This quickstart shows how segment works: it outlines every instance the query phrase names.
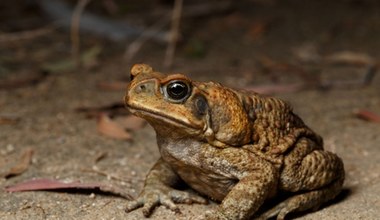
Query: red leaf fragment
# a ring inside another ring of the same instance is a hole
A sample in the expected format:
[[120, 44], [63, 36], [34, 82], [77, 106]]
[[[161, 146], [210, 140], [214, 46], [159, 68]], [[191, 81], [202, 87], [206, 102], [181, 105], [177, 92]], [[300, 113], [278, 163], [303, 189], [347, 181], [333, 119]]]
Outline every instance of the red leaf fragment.
[[131, 140], [132, 138], [132, 136], [118, 124], [110, 118], [107, 114], [103, 113], [98, 117], [97, 128], [98, 132], [106, 136], [116, 139], [127, 140]]
[[362, 109], [355, 111], [354, 113], [356, 117], [361, 119], [377, 123], [380, 123], [380, 115], [370, 111]]
[[40, 190], [60, 189], [69, 188], [94, 188], [99, 187], [99, 185], [95, 183], [88, 183], [72, 182], [68, 183], [50, 179], [32, 179], [12, 186], [6, 187], [6, 191], [11, 192], [29, 191]]

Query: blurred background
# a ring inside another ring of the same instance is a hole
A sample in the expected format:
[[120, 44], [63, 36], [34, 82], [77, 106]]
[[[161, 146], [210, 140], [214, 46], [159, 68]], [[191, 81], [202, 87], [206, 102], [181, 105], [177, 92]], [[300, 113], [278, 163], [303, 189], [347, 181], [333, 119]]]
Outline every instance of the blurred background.
[[[130, 196], [136, 196], [141, 189], [146, 174], [159, 155], [155, 142], [154, 131], [142, 121], [133, 117], [124, 109], [123, 98], [129, 78], [129, 70], [134, 63], [148, 63], [157, 71], [173, 73], [181, 72], [198, 81], [217, 81], [233, 88], [252, 90], [265, 95], [272, 95], [289, 101], [308, 125], [324, 137], [326, 149], [335, 152], [343, 158], [347, 172], [344, 192], [337, 200], [321, 211], [296, 217], [304, 219], [374, 219], [380, 215], [380, 163], [380, 78], [378, 73], [380, 52], [380, 0], [324, 0], [312, 1], [290, 0], [173, 0], [15, 0], [0, 2], [0, 189], [37, 178], [47, 178], [53, 181], [105, 182], [121, 188]], [[125, 219], [124, 199], [96, 191], [77, 191], [34, 192], [27, 184], [27, 193], [7, 193], [0, 190], [0, 219], [22, 218], [31, 219], [59, 219], [63, 216], [70, 216], [75, 219]], [[184, 219], [210, 208], [206, 206], [181, 206], [185, 214], [176, 216], [177, 219]], [[159, 208], [151, 219], [161, 219], [174, 214], [164, 208]], [[142, 219], [141, 213], [137, 211], [127, 215], [127, 219]], [[38, 187], [46, 190], [47, 183], [42, 181]]]
[[[10, 72], [14, 75], [27, 70], [31, 72], [42, 71], [48, 73], [71, 73], [96, 72], [106, 69], [108, 65], [121, 67], [107, 73], [120, 75], [127, 74], [131, 64], [138, 62], [146, 62], [161, 70], [185, 71], [203, 78], [214, 79], [224, 81], [231, 77], [229, 82], [237, 88], [263, 82], [281, 82], [293, 79], [305, 83], [322, 84], [321, 73], [341, 64], [340, 68], [350, 67], [349, 74], [358, 70], [363, 77], [366, 68], [376, 65], [379, 48], [380, 22], [379, 1], [371, 0], [310, 1], [306, 2], [293, 0], [278, 1], [274, 0], [212, 1], [178, 1], [175, 7], [175, 1], [161, 0], [150, 1], [86, 0], [79, 1], [61, 0], [16, 0], [11, 2], [5, 1], [1, 3], [1, 32], [0, 39], [1, 47], [0, 74], [2, 78]], [[345, 74], [341, 79], [351, 79]], [[351, 66], [357, 67], [354, 71]]]

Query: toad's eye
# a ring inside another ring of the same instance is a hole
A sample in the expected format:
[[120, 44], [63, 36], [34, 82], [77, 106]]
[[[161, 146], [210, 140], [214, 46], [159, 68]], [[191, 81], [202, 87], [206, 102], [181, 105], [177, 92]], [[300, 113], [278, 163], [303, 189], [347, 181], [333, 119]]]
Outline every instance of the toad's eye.
[[170, 100], [177, 103], [184, 101], [190, 94], [191, 93], [191, 89], [189, 85], [186, 83], [182, 81], [172, 81], [165, 85], [163, 89], [164, 91], [164, 95]]

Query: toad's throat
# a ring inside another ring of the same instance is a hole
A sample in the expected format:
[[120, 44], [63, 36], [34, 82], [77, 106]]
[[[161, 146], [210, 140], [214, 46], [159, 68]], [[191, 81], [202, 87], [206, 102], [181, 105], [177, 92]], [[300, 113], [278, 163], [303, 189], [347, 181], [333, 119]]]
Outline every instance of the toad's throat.
[[131, 105], [127, 105], [128, 109], [134, 114], [138, 116], [140, 116], [148, 120], [149, 122], [149, 118], [153, 118], [164, 122], [167, 122], [176, 126], [179, 126], [188, 128], [196, 130], [201, 130], [203, 127], [199, 125], [192, 124], [188, 122], [181, 120], [180, 120], [169, 115], [170, 114], [163, 116], [158, 112], [146, 108], [133, 106]]

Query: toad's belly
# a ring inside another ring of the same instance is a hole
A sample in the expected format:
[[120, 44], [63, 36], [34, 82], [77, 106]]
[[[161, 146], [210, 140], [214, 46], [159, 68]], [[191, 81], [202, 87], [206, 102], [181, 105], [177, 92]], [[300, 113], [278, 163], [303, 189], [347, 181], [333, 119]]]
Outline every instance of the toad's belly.
[[198, 192], [202, 194], [207, 196], [216, 201], [221, 201], [227, 194], [237, 182], [237, 179], [230, 178], [207, 170], [201, 169], [197, 167], [187, 165], [185, 166], [178, 166], [178, 164], [173, 166], [174, 169], [181, 178], [192, 188]]

